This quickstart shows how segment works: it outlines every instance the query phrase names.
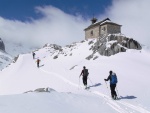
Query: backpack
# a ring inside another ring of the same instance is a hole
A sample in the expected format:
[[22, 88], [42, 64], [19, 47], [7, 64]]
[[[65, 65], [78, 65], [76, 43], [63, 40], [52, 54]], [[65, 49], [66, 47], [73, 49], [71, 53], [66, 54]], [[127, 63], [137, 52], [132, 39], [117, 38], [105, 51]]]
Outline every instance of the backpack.
[[88, 69], [84, 69], [84, 75], [82, 76], [88, 76], [89, 72], [88, 73]]
[[38, 63], [41, 61], [38, 59], [37, 62]]
[[114, 72], [111, 76], [111, 79], [110, 84], [116, 84], [118, 82], [117, 77], [115, 73]]

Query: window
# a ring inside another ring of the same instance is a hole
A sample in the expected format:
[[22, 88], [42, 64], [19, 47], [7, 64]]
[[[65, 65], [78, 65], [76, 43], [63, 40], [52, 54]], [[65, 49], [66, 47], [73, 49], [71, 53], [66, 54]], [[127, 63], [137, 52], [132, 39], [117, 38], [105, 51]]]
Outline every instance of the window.
[[107, 29], [104, 27], [101, 29], [104, 31]]

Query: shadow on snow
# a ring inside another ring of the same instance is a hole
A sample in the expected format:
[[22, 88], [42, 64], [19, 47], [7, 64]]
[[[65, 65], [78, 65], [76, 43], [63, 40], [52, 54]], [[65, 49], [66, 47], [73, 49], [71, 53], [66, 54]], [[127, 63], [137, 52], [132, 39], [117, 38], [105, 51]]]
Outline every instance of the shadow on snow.
[[94, 85], [92, 85], [87, 88], [96, 87], [102, 85], [101, 83], [97, 83]]
[[138, 97], [132, 96], [124, 96], [126, 97], [120, 96], [120, 99], [134, 99]]

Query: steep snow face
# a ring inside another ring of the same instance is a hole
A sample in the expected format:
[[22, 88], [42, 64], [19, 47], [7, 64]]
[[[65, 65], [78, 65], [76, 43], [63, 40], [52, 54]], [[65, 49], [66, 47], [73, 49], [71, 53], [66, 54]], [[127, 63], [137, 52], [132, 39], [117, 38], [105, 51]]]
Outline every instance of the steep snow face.
[[[19, 105], [24, 107], [27, 103], [26, 109], [20, 108], [24, 111], [22, 113], [26, 112], [30, 109], [34, 112], [38, 113], [42, 110], [45, 110], [42, 112], [47, 113], [48, 107], [53, 112], [60, 113], [64, 113], [68, 112], [81, 113], [85, 112], [90, 113], [92, 112], [97, 113], [101, 112], [108, 113], [150, 113], [150, 105], [149, 107], [150, 99], [150, 90], [148, 89], [150, 76], [149, 77], [150, 69], [149, 71], [150, 63], [150, 53], [144, 50], [136, 50], [130, 49], [123, 53], [119, 53], [115, 55], [108, 57], [102, 56], [97, 53], [93, 55], [98, 57], [94, 59], [94, 57], [89, 60], [85, 58], [94, 52], [90, 49], [93, 44], [89, 44], [91, 40], [87, 41], [84, 41], [63, 47], [56, 47], [56, 45], [48, 45], [39, 50], [35, 51], [35, 58], [34, 60], [31, 53], [19, 55], [18, 60], [7, 67], [0, 72], [0, 94], [9, 96], [0, 96], [1, 99], [0, 104], [5, 105], [8, 107], [0, 106], [2, 113], [7, 109], [12, 108], [5, 113], [10, 113], [13, 109], [15, 113], [19, 113]], [[107, 78], [110, 70], [114, 71], [117, 75], [118, 79], [117, 89], [117, 93], [120, 100], [116, 101], [112, 100], [110, 96], [109, 82], [104, 83], [104, 78]], [[84, 65], [89, 70], [88, 85], [89, 89], [84, 91], [84, 87], [82, 83], [82, 77], [78, 78]], [[49, 87], [57, 91], [56, 92], [48, 93], [37, 93], [33, 92], [25, 94], [20, 94], [21, 93], [33, 91], [38, 88], [45, 88]], [[41, 60], [39, 69], [37, 67], [36, 61], [38, 57]], [[19, 95], [10, 95], [11, 94], [17, 94]], [[12, 103], [15, 99], [16, 101]]]

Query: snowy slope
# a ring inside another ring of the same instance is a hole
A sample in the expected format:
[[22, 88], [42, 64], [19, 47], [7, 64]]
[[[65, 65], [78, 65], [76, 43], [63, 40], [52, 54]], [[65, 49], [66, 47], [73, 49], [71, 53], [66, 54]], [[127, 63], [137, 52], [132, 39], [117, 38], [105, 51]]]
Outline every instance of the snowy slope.
[[[88, 44], [89, 41], [84, 41], [86, 42], [72, 44], [71, 46], [63, 47], [62, 50], [64, 51], [55, 50], [52, 46], [48, 46], [36, 51], [36, 58], [40, 58], [40, 68], [36, 68], [36, 59], [33, 60], [31, 53], [25, 54], [20, 55], [16, 63], [13, 63], [6, 68], [0, 72], [0, 106], [0, 112], [4, 113], [13, 113], [11, 112], [20, 113], [42, 113], [40, 112], [47, 113], [51, 112], [54, 113], [92, 113], [90, 112], [98, 113], [102, 112], [107, 113], [150, 113], [150, 99], [150, 91], [148, 87], [150, 85], [149, 81], [150, 53], [144, 50], [129, 50], [124, 53], [119, 53], [113, 56], [108, 57], [102, 56], [95, 54], [98, 58], [94, 60], [93, 59], [89, 60], [84, 59], [93, 52], [89, 50], [91, 45]], [[114, 71], [118, 77], [117, 93], [121, 100], [114, 101], [110, 97], [109, 83], [105, 84], [104, 80], [108, 75], [110, 70]], [[84, 90], [81, 77], [79, 80], [79, 76], [84, 65], [89, 69], [89, 73], [88, 86], [91, 88], [88, 90]], [[37, 92], [33, 92], [21, 94], [28, 91], [33, 91], [38, 88], [45, 88], [47, 87], [51, 88], [57, 91], [39, 93]], [[58, 56], [58, 58], [54, 59], [55, 56]]]

